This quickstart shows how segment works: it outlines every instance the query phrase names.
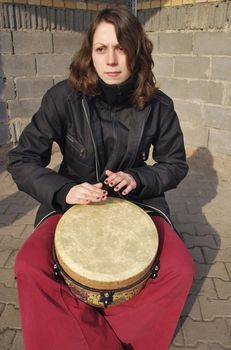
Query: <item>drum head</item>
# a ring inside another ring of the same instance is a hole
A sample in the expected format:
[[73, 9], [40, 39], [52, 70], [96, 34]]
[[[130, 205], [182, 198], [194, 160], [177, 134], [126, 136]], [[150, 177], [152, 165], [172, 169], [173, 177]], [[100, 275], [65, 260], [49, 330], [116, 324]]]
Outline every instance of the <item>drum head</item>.
[[82, 205], [76, 205], [70, 208], [62, 217], [57, 226], [55, 236], [55, 250], [58, 261], [64, 271], [74, 280], [89, 287], [101, 289], [109, 289], [126, 287], [127, 285], [136, 281], [144, 275], [149, 270], [155, 259], [158, 247], [158, 236], [156, 228], [148, 214], [135, 204], [125, 200], [114, 198], [108, 198], [106, 201], [94, 204]]

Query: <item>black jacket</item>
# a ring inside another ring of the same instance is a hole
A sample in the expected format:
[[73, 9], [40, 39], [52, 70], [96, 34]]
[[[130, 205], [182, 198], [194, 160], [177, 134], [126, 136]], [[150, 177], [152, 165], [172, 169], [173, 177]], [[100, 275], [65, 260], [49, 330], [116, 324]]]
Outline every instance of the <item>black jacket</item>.
[[[129, 99], [124, 99], [118, 86], [118, 99], [122, 96], [121, 102], [114, 105], [104, 101], [103, 96], [87, 97], [75, 91], [71, 86], [68, 79], [49, 89], [43, 98], [40, 109], [33, 117], [31, 122], [21, 134], [18, 146], [9, 152], [9, 164], [8, 169], [19, 188], [39, 201], [45, 209], [43, 215], [51, 211], [63, 212], [69, 207], [64, 203], [60, 204], [57, 198], [63, 189], [68, 190], [71, 186], [84, 182], [95, 183], [104, 179], [104, 170], [109, 169], [113, 171], [125, 171], [131, 173], [139, 182], [139, 190], [123, 198], [131, 200], [145, 208], [165, 216], [170, 214], [164, 196], [165, 191], [175, 188], [187, 173], [188, 168], [186, 163], [183, 137], [172, 100], [159, 90], [155, 96], [149, 104], [141, 111], [134, 108]], [[104, 165], [101, 160], [104, 156], [104, 151], [95, 114], [94, 104], [98, 105], [97, 110], [99, 114], [109, 113], [116, 121], [119, 117], [125, 120], [128, 131], [128, 139], [124, 140], [121, 123], [115, 124], [115, 129], [116, 146], [112, 155]], [[60, 147], [63, 157], [58, 173], [46, 167], [50, 162], [52, 143], [57, 142]], [[146, 163], [151, 145], [153, 145], [153, 165], [147, 165]], [[116, 195], [113, 190], [110, 195]], [[126, 151], [121, 153], [121, 149]]]

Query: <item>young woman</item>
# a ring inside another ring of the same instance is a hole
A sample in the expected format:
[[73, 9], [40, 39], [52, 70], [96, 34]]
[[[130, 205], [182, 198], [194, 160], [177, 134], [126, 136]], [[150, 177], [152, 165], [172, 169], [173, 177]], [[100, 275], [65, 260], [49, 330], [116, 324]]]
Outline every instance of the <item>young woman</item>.
[[[25, 349], [86, 350], [149, 349], [164, 350], [169, 348], [181, 312], [190, 289], [194, 273], [192, 259], [171, 224], [168, 208], [163, 192], [176, 187], [188, 172], [182, 134], [172, 100], [156, 88], [153, 74], [152, 45], [137, 19], [130, 12], [120, 9], [105, 9], [99, 13], [87, 31], [80, 50], [73, 59], [68, 80], [58, 83], [45, 94], [40, 108], [22, 134], [18, 146], [9, 153], [9, 169], [20, 190], [27, 192], [41, 203], [36, 221], [38, 225], [19, 252], [15, 265]], [[160, 242], [160, 270], [157, 279], [149, 279], [143, 291], [125, 303], [100, 310], [82, 302], [71, 293], [67, 286], [53, 278], [53, 265], [52, 250], [55, 228], [62, 214], [73, 204], [88, 204], [107, 200], [108, 196], [118, 196], [134, 202], [150, 212], [158, 230]], [[53, 141], [59, 144], [63, 157], [58, 173], [46, 167], [49, 163]], [[153, 166], [146, 163], [151, 145], [153, 145]]]

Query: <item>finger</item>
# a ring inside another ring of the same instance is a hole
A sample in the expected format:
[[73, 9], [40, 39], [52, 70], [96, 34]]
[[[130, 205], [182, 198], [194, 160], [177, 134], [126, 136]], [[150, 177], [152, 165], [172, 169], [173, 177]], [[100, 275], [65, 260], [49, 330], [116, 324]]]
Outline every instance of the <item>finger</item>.
[[87, 191], [88, 191], [89, 194], [91, 194], [96, 197], [98, 196], [102, 196], [107, 194], [107, 192], [106, 191], [102, 189], [103, 184], [101, 183], [99, 183], [92, 185], [88, 183], [84, 183], [83, 186], [83, 188]]
[[102, 198], [106, 196], [108, 194], [101, 190], [100, 191], [92, 185], [85, 183], [73, 187], [69, 192], [66, 198], [66, 202], [69, 204], [77, 204], [80, 202], [78, 201], [86, 200], [90, 202], [90, 201], [94, 201], [94, 202], [102, 200]]
[[116, 185], [114, 189], [116, 191], [118, 191], [122, 189], [123, 187], [128, 186], [128, 181], [125, 179], [124, 179]]
[[118, 173], [114, 173], [110, 172], [112, 173], [105, 179], [104, 183], [107, 184], [108, 184], [112, 181], [117, 177]]
[[93, 184], [94, 187], [101, 189], [103, 185], [101, 182], [99, 183]]
[[126, 195], [132, 191], [135, 187], [131, 185], [129, 185], [123, 190], [122, 194], [125, 195]]

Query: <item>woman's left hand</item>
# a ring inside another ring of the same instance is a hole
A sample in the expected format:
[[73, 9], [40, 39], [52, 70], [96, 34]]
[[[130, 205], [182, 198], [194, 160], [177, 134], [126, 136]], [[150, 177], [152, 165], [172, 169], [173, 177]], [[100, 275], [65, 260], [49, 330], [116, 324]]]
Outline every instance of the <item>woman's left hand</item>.
[[109, 170], [106, 170], [105, 174], [106, 172], [107, 177], [104, 181], [104, 183], [108, 185], [110, 187], [114, 187], [114, 190], [117, 192], [121, 190], [123, 187], [123, 191], [122, 193], [123, 195], [127, 195], [129, 193], [137, 187], [137, 184], [132, 175], [125, 173], [121, 171], [117, 172], [116, 173]]

